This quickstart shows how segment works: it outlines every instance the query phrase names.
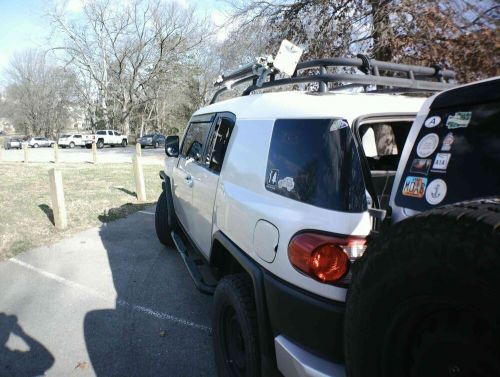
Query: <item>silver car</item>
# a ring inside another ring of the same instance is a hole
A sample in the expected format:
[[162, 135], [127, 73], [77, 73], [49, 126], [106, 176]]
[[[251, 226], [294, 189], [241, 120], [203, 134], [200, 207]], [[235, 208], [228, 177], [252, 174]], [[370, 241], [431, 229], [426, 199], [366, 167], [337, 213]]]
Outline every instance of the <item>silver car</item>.
[[33, 148], [44, 147], [52, 147], [55, 143], [55, 141], [47, 139], [48, 138], [42, 137], [34, 137], [29, 140], [28, 145]]
[[22, 147], [22, 143], [21, 139], [17, 138], [10, 138], [6, 140], [4, 145], [5, 149], [21, 149]]

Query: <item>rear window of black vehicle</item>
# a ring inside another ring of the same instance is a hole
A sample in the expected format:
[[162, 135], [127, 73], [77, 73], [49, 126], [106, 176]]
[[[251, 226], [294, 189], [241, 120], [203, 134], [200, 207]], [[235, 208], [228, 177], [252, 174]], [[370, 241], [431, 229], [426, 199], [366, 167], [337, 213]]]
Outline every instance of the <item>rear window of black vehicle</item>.
[[201, 122], [199, 123], [191, 123], [184, 137], [181, 154], [186, 157], [195, 157], [196, 153], [202, 153], [204, 144], [207, 138], [212, 122]]
[[500, 194], [500, 102], [492, 102], [484, 104], [455, 106], [431, 110], [427, 119], [427, 125], [422, 127], [410, 154], [397, 191], [395, 201], [398, 206], [423, 211], [442, 205]]
[[286, 197], [292, 199], [318, 207], [345, 212], [364, 212], [367, 208], [365, 186], [357, 148], [350, 128], [346, 121], [339, 119], [280, 119], [275, 122], [269, 153], [265, 186], [267, 190]]

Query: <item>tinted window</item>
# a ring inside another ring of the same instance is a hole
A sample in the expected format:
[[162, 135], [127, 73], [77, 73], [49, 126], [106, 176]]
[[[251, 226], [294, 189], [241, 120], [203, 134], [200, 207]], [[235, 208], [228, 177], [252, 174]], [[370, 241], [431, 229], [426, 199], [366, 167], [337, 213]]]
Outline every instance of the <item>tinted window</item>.
[[108, 131], [108, 135], [113, 135], [113, 132], [112, 131]]
[[61, 136], [63, 138], [67, 138], [71, 136], [71, 135], [66, 134]]
[[227, 148], [234, 124], [233, 120], [228, 118], [222, 117], [218, 119], [213, 132], [210, 137], [210, 141], [208, 145], [208, 149], [206, 159], [206, 163], [210, 169], [218, 173], [221, 171], [223, 162]]
[[74, 138], [82, 138], [82, 135], [74, 135]]
[[270, 191], [283, 196], [322, 208], [348, 212], [361, 212], [367, 210], [365, 187], [358, 152], [349, 126], [345, 121], [328, 119], [300, 120], [277, 120], [274, 126], [269, 155], [266, 178], [266, 188]]
[[201, 154], [205, 142], [211, 125], [211, 123], [191, 123], [188, 129], [184, 138], [182, 147], [181, 154], [187, 157], [195, 157], [197, 153]]
[[114, 131], [114, 134], [117, 136], [121, 136], [121, 133]]
[[95, 134], [100, 135], [106, 135], [106, 132], [104, 131], [97, 131], [97, 133]]
[[500, 116], [500, 101], [471, 106], [463, 105], [431, 110], [427, 119], [429, 127], [422, 127], [411, 152], [400, 182], [395, 201], [397, 205], [421, 211], [438, 206], [471, 199], [496, 195], [500, 193]]

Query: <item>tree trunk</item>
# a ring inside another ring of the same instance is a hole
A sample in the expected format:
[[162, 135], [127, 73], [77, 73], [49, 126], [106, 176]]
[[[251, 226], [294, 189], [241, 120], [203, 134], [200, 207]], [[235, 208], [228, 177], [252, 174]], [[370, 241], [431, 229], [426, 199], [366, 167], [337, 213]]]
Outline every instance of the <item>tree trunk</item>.
[[369, 0], [371, 7], [372, 22], [373, 34], [372, 32], [373, 40], [373, 52], [375, 60], [387, 61], [391, 61], [393, 56], [393, 52], [390, 44], [394, 37], [394, 31], [390, 21], [390, 14], [389, 10], [390, 6], [390, 0]]

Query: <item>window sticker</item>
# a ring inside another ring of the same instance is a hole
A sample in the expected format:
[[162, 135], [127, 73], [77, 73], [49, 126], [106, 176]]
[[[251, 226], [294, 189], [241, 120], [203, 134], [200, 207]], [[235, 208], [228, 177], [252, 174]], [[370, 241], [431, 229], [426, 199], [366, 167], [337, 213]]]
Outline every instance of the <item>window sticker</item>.
[[431, 159], [421, 159], [417, 158], [413, 160], [410, 170], [410, 173], [422, 174], [427, 175], [429, 171], [432, 161]]
[[425, 121], [424, 125], [428, 128], [432, 128], [440, 124], [441, 122], [441, 118], [438, 116], [432, 116]]
[[448, 132], [444, 138], [443, 141], [441, 150], [444, 151], [450, 151], [453, 143], [454, 141], [454, 137], [452, 132]]
[[472, 113], [473, 112], [457, 112], [453, 115], [449, 115], [446, 124], [447, 128], [450, 129], [463, 128], [468, 127], [469, 124], [471, 119]]
[[422, 158], [425, 158], [430, 156], [436, 149], [439, 143], [439, 136], [435, 133], [431, 133], [422, 138], [420, 142], [418, 143], [417, 148], [417, 155]]
[[435, 158], [434, 163], [432, 167], [433, 170], [443, 170], [443, 171], [447, 169], [448, 165], [451, 155], [450, 153], [438, 153]]
[[442, 202], [446, 195], [447, 191], [447, 186], [445, 182], [441, 179], [436, 179], [431, 181], [428, 186], [425, 195], [427, 202], [432, 205], [436, 205]]
[[342, 120], [333, 120], [333, 121], [330, 127], [330, 132], [339, 130], [340, 129], [348, 127], [348, 123], [346, 121]]
[[290, 177], [286, 177], [283, 179], [278, 181], [278, 188], [286, 188], [288, 191], [292, 191], [295, 186], [294, 179]]
[[279, 171], [278, 169], [271, 169], [268, 175], [268, 177], [266, 185], [269, 186], [275, 187], [277, 184], [278, 183]]
[[403, 195], [416, 198], [423, 198], [427, 184], [427, 178], [420, 177], [408, 176], [405, 181], [402, 192]]

